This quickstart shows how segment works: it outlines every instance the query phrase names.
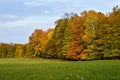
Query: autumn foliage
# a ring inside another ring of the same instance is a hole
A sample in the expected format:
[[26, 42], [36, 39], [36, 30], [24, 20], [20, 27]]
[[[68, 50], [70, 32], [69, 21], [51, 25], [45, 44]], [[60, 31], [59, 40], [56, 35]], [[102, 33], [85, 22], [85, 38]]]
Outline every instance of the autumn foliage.
[[36, 57], [51, 58], [55, 58], [71, 60], [84, 60], [103, 59], [120, 59], [120, 9], [118, 6], [114, 7], [112, 12], [106, 15], [103, 13], [94, 11], [94, 10], [80, 12], [82, 13], [80, 15], [71, 13], [71, 14], [66, 13], [61, 19], [59, 19], [55, 22], [56, 26], [55, 29], [49, 29], [46, 31], [40, 30], [42, 29], [37, 29], [33, 32], [29, 38], [29, 39], [28, 43], [24, 45], [20, 44], [9, 44], [1, 43], [0, 46], [0, 57], [14, 57], [18, 58], [25, 57]]

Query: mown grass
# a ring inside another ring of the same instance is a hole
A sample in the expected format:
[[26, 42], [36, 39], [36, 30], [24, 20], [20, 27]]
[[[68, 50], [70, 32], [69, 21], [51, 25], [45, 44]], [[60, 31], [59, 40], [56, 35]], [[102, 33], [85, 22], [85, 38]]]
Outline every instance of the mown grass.
[[120, 80], [120, 61], [118, 60], [104, 60], [98, 61], [66, 61], [56, 60], [40, 59], [18, 59], [11, 58], [7, 59], [0, 59], [0, 80]]

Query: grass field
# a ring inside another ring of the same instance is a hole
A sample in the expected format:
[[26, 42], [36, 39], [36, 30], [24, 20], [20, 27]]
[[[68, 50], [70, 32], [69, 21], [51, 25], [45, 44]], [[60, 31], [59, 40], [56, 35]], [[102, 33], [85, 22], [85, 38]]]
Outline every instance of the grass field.
[[92, 61], [70, 61], [72, 62], [68, 61], [53, 60], [43, 59], [19, 59], [9, 58], [7, 59], [0, 59], [0, 80], [120, 80], [120, 60], [110, 60]]

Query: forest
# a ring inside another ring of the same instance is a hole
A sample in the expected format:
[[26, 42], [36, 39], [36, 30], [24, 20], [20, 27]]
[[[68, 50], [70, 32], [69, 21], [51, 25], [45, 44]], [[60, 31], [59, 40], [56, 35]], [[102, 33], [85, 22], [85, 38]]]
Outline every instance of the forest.
[[53, 59], [73, 60], [75, 61], [82, 60], [94, 60], [113, 59], [120, 59], [120, 9], [117, 5], [116, 7], [113, 7], [112, 12], [106, 14], [101, 12], [93, 11], [95, 10], [84, 11], [79, 14], [79, 15], [75, 13], [65, 13], [62, 18], [55, 21], [55, 28], [44, 31], [41, 29], [35, 29], [33, 33], [29, 36], [29, 40], [28, 43], [24, 44], [19, 44], [13, 43], [7, 44], [9, 43], [0, 43], [0, 58], [32, 58], [37, 57]]

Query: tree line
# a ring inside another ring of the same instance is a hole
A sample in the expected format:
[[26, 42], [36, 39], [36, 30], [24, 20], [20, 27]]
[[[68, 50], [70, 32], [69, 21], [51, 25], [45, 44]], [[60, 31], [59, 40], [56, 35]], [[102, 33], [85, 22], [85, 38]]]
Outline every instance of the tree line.
[[0, 46], [0, 57], [14, 57], [18, 58], [27, 57], [36, 57], [49, 58], [53, 58], [69, 60], [85, 60], [104, 59], [120, 59], [120, 8], [117, 6], [113, 8], [112, 12], [106, 15], [105, 14], [101, 12], [97, 12], [93, 10], [85, 11], [81, 12], [80, 15], [79, 15], [75, 13], [69, 13], [71, 14], [65, 13], [64, 16], [60, 19], [56, 20], [55, 23], [56, 27], [53, 29], [49, 29], [46, 31], [41, 30], [43, 29], [37, 29], [29, 36], [29, 40], [27, 44], [11, 44], [1, 43]]

